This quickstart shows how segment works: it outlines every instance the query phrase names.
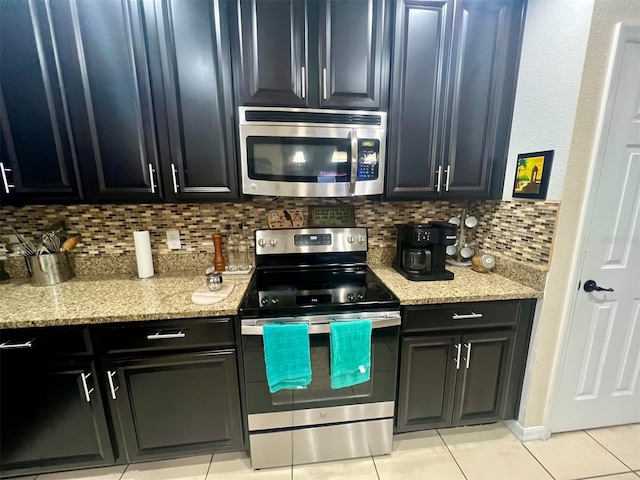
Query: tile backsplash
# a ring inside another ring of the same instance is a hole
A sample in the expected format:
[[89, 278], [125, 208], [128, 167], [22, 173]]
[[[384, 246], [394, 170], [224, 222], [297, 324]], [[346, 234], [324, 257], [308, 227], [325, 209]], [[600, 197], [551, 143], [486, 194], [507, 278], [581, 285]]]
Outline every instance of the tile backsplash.
[[413, 221], [446, 220], [466, 207], [478, 217], [479, 225], [472, 233], [480, 249], [499, 252], [511, 258], [546, 265], [549, 258], [558, 203], [502, 201], [474, 202], [377, 202], [360, 197], [346, 200], [316, 199], [279, 199], [261, 198], [243, 203], [223, 203], [171, 204], [41, 205], [0, 208], [0, 260], [8, 257], [3, 247], [8, 240], [12, 226], [25, 236], [34, 238], [48, 225], [59, 219], [66, 219], [69, 234], [80, 235], [80, 242], [73, 254], [85, 256], [108, 255], [130, 255], [134, 253], [133, 232], [137, 230], [150, 230], [154, 255], [175, 254], [167, 249], [165, 231], [176, 228], [181, 233], [182, 247], [177, 253], [192, 254], [213, 253], [211, 234], [225, 231], [226, 223], [236, 226], [242, 221], [251, 233], [256, 228], [267, 228], [267, 213], [273, 209], [306, 209], [310, 205], [347, 203], [355, 207], [357, 225], [369, 227], [370, 247], [395, 248], [395, 224]]

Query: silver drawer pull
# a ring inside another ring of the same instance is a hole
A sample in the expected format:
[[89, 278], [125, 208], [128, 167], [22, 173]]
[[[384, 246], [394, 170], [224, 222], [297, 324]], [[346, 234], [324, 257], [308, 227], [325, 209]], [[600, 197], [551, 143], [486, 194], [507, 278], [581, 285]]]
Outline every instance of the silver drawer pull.
[[471, 350], [472, 346], [471, 342], [467, 343], [466, 342], [465, 346], [467, 349], [467, 355], [465, 359], [466, 363], [466, 368], [467, 370], [470, 366]]
[[113, 378], [116, 374], [116, 371], [111, 371], [109, 370], [107, 371], [108, 375], [108, 381], [111, 393], [111, 396], [113, 400], [117, 400], [116, 393], [116, 392], [119, 388], [119, 386], [114, 386]]
[[482, 318], [484, 314], [480, 313], [476, 313], [472, 312], [469, 314], [460, 314], [460, 315], [454, 312], [453, 315], [453, 320], [471, 319]]
[[456, 358], [454, 359], [456, 363], [456, 369], [459, 370], [460, 366], [461, 348], [461, 344], [459, 343], [453, 346], [457, 349], [457, 351]]
[[148, 340], [165, 339], [186, 338], [186, 334], [182, 331], [180, 331], [176, 333], [168, 333], [164, 334], [160, 332], [156, 332], [155, 334], [151, 334], [146, 337]]
[[87, 403], [90, 403], [91, 400], [90, 395], [95, 389], [94, 388], [88, 389], [87, 379], [91, 376], [91, 372], [87, 374], [81, 373], [81, 379], [83, 387], [85, 398]]
[[17, 349], [32, 348], [35, 338], [24, 343], [16, 344], [11, 344], [10, 341], [5, 342], [1, 344], [0, 345], [0, 349]]

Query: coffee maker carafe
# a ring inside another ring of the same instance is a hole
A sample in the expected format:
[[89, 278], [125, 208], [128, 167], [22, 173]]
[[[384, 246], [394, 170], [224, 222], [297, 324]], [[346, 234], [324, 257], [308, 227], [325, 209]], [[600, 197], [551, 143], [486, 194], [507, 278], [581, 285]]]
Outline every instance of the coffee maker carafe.
[[412, 223], [400, 225], [396, 225], [397, 231], [397, 248], [394, 268], [409, 280], [416, 281], [450, 280], [454, 279], [454, 274], [445, 269], [446, 251], [447, 245], [456, 244], [456, 227], [446, 222], [430, 222], [422, 224]]

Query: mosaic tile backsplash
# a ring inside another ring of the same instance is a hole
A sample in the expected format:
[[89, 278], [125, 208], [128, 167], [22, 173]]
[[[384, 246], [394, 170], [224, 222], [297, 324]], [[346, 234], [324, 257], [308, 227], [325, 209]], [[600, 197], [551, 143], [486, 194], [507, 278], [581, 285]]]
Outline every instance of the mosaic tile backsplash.
[[[460, 213], [463, 208], [468, 208], [470, 213], [478, 216], [479, 225], [472, 233], [471, 241], [483, 250], [499, 252], [511, 258], [546, 265], [549, 259], [558, 204], [542, 202], [497, 201], [493, 202], [376, 202], [361, 197], [347, 200], [313, 199], [275, 199], [261, 198], [240, 204], [222, 203], [209, 204], [65, 205], [10, 207], [0, 207], [0, 259], [6, 259], [9, 254], [3, 248], [11, 233], [10, 225], [26, 236], [35, 238], [48, 225], [59, 219], [66, 220], [69, 234], [79, 235], [81, 241], [74, 252], [76, 256], [116, 255], [121, 256], [134, 254], [133, 232], [137, 230], [150, 230], [154, 255], [164, 255], [213, 253], [211, 234], [218, 232], [224, 233], [227, 223], [236, 226], [241, 222], [247, 225], [247, 233], [251, 234], [254, 229], [267, 227], [267, 213], [273, 209], [305, 209], [310, 205], [347, 203], [355, 207], [357, 225], [369, 228], [371, 247], [383, 247], [392, 250], [395, 246], [395, 224], [417, 221], [444, 220]], [[165, 233], [169, 229], [178, 229], [181, 235], [182, 249], [175, 253], [168, 250]]]

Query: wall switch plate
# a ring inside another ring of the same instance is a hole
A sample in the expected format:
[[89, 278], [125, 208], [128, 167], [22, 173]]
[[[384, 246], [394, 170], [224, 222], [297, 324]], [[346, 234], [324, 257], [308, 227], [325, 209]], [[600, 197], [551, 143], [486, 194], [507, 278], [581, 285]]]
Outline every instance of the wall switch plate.
[[180, 231], [176, 230], [167, 230], [166, 233], [167, 241], [167, 245], [169, 250], [177, 250], [181, 249]]

